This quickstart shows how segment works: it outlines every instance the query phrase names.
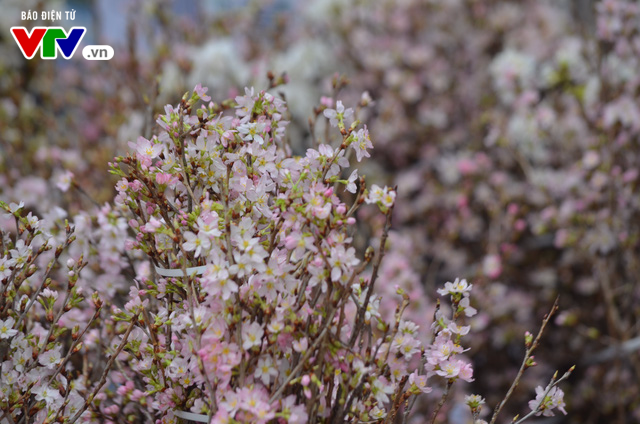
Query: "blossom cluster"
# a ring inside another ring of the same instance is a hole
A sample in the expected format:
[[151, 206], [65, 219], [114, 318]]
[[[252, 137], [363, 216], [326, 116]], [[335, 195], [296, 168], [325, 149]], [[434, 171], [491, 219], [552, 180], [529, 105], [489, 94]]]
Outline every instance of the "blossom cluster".
[[99, 327], [104, 324], [103, 302], [97, 292], [89, 293], [81, 282], [80, 275], [88, 264], [81, 254], [77, 260], [68, 256], [76, 239], [73, 228], [68, 224], [39, 218], [31, 212], [25, 213], [23, 204], [0, 202], [1, 213], [15, 222], [15, 232], [1, 231], [0, 236], [1, 243], [0, 254], [0, 404], [2, 412], [0, 423], [28, 422], [49, 423], [56, 422], [73, 423], [87, 410], [105, 382], [96, 380], [95, 373], [107, 374], [110, 366], [100, 368], [100, 362], [105, 359], [99, 341], [100, 334], [106, 335], [108, 331]]
[[[136, 325], [124, 350], [129, 354], [132, 374], [142, 376], [144, 390], [164, 422], [172, 422], [174, 409], [212, 415], [212, 422], [268, 422], [278, 417], [288, 422], [379, 421], [398, 414], [409, 399], [432, 390], [426, 379], [438, 375], [451, 385], [457, 379], [472, 381], [471, 363], [460, 358], [460, 339], [470, 328], [456, 324], [459, 314], [474, 315], [466, 291], [463, 300], [454, 296], [452, 319], [438, 311], [433, 346], [423, 347], [416, 324], [402, 316], [410, 297], [397, 287], [395, 312], [389, 321], [379, 314], [380, 297], [374, 289], [387, 238], [396, 192], [388, 187], [366, 189], [364, 178], [348, 177], [347, 151], [354, 150], [359, 160], [371, 145], [368, 134], [338, 100], [335, 109], [326, 108], [323, 115], [341, 132], [339, 146], [321, 143], [301, 157], [291, 156], [286, 140], [287, 112], [285, 102], [267, 92], [248, 89], [232, 102], [213, 103], [199, 84], [191, 96], [185, 96], [178, 106], [168, 106], [158, 120], [160, 135], [130, 143], [132, 153], [114, 160], [111, 172], [118, 176], [116, 207], [130, 210], [129, 228], [136, 234], [126, 245], [146, 253], [154, 266], [139, 273], [124, 309], [115, 312], [115, 318]], [[373, 203], [388, 217], [377, 253], [371, 247], [360, 259], [351, 238], [359, 206]]]

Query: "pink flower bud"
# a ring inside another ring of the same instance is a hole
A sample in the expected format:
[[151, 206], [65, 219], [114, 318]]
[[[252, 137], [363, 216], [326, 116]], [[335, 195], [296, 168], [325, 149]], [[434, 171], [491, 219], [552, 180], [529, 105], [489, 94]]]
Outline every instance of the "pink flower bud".
[[523, 219], [519, 219], [514, 222], [514, 229], [517, 231], [523, 231], [526, 227], [526, 221], [523, 220]]
[[295, 248], [297, 244], [297, 240], [293, 237], [291, 235], [287, 235], [284, 240], [285, 248], [289, 250], [291, 250]]
[[323, 96], [322, 96], [320, 100], [320, 104], [328, 108], [332, 108], [333, 106], [333, 99], [329, 97]]
[[304, 375], [301, 379], [301, 384], [306, 387], [307, 386], [309, 385], [310, 381], [310, 377], [308, 375]]
[[156, 182], [159, 184], [168, 184], [171, 179], [171, 175], [167, 173], [160, 173], [156, 174]]

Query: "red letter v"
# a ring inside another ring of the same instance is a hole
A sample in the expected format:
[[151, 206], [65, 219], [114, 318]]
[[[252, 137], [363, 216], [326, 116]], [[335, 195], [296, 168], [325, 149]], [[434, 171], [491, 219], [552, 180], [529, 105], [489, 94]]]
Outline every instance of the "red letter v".
[[26, 59], [32, 59], [40, 44], [47, 30], [47, 27], [35, 27], [29, 35], [25, 27], [12, 27], [11, 32]]

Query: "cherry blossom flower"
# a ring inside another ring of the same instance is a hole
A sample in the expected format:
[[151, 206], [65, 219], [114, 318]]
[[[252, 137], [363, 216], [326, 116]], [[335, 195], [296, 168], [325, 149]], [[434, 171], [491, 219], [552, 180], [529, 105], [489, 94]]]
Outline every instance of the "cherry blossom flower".
[[430, 393], [433, 389], [427, 385], [427, 376], [423, 375], [420, 375], [415, 372], [414, 372], [410, 374], [409, 379], [409, 384], [415, 385], [422, 393]]
[[68, 190], [71, 185], [74, 175], [71, 171], [67, 170], [65, 170], [57, 175], [56, 180], [56, 185], [60, 190], [64, 192], [68, 191]]
[[0, 280], [4, 279], [10, 276], [12, 272], [12, 268], [16, 263], [17, 262], [13, 259], [9, 259], [6, 255], [5, 257], [0, 258]]
[[473, 285], [467, 283], [466, 279], [459, 280], [461, 279], [456, 278], [454, 282], [446, 282], [444, 288], [437, 290], [440, 295], [445, 295], [449, 294], [452, 295], [461, 294], [467, 297]]
[[44, 401], [48, 406], [52, 406], [54, 404], [59, 400], [61, 400], [61, 396], [59, 392], [55, 389], [49, 386], [40, 385], [31, 391], [35, 396], [36, 400], [40, 401]]
[[348, 178], [346, 188], [345, 186], [345, 191], [351, 192], [352, 193], [356, 193], [357, 189], [357, 187], [355, 183], [358, 177], [358, 172], [356, 168], [350, 175]]
[[372, 393], [378, 402], [382, 404], [389, 402], [389, 397], [387, 396], [394, 392], [394, 387], [385, 380], [383, 376], [375, 379], [372, 383], [371, 388]]
[[208, 90], [208, 88], [206, 87], [201, 87], [203, 86], [199, 83], [194, 87], [193, 92], [197, 95], [199, 96], [200, 100], [205, 101], [210, 101], [211, 97], [205, 94]]
[[332, 281], [339, 281], [346, 270], [353, 266], [357, 265], [360, 261], [355, 256], [355, 249], [352, 247], [345, 249], [342, 245], [336, 247], [332, 247], [329, 258], [328, 257], [329, 263], [332, 267], [331, 272], [331, 277]]
[[266, 123], [247, 123], [238, 127], [238, 131], [241, 135], [242, 139], [246, 141], [255, 141], [261, 145], [264, 144], [265, 141], [263, 137], [266, 127]]
[[211, 246], [211, 242], [206, 232], [198, 232], [198, 234], [188, 231], [184, 236], [186, 241], [183, 246], [186, 251], [195, 251], [194, 253], [196, 257], [199, 257], [201, 254], [206, 253]]
[[264, 332], [261, 325], [256, 322], [253, 322], [247, 326], [243, 326], [242, 333], [243, 349], [248, 350], [255, 346], [259, 346]]
[[272, 379], [276, 377], [278, 373], [277, 369], [273, 366], [273, 362], [271, 358], [267, 357], [268, 358], [260, 358], [256, 367], [255, 376], [263, 382], [263, 384], [268, 385]]
[[345, 127], [345, 121], [350, 124], [349, 120], [353, 118], [353, 110], [350, 108], [345, 109], [345, 108], [341, 100], [336, 101], [336, 109], [329, 108], [325, 109], [323, 113], [325, 117], [329, 119], [331, 126], [336, 127], [336, 126]]
[[392, 206], [395, 201], [396, 195], [395, 191], [386, 187], [382, 188], [374, 184], [369, 191], [369, 195], [365, 198], [365, 202], [369, 204], [372, 203], [379, 203], [387, 208]]
[[555, 416], [553, 409], [557, 409], [565, 415], [568, 415], [565, 409], [564, 392], [557, 387], [553, 386], [545, 396], [546, 390], [541, 386], [537, 386], [535, 390], [536, 392], [536, 399], [529, 401], [529, 406], [532, 411], [539, 411], [534, 415], [538, 416], [542, 415], [547, 416]]
[[355, 133], [353, 142], [349, 146], [356, 151], [356, 158], [359, 163], [364, 157], [370, 157], [368, 150], [374, 148], [370, 138], [368, 130], [365, 125], [364, 128], [360, 129]]
[[18, 331], [13, 328], [15, 321], [13, 317], [9, 317], [4, 320], [0, 320], [0, 339], [7, 339], [11, 338], [16, 335]]
[[138, 137], [137, 143], [130, 142], [128, 143], [130, 147], [136, 151], [139, 159], [146, 161], [156, 158], [163, 150], [163, 145], [159, 143], [155, 143], [146, 139], [143, 137]]

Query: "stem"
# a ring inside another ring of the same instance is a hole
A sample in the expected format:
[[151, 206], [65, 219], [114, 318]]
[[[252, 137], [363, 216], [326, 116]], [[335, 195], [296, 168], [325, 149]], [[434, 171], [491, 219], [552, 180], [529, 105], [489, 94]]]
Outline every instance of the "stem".
[[[182, 165], [181, 169], [184, 179], [184, 184], [187, 188], [188, 200], [188, 212], [191, 213], [193, 208], [193, 203], [197, 201], [192, 191], [189, 176], [187, 172], [186, 151], [186, 141], [187, 131], [179, 135], [180, 147], [180, 154]], [[184, 124], [184, 109], [181, 105], [180, 110], [180, 129], [182, 130]]]
[[74, 424], [86, 410], [89, 405], [104, 385], [106, 382], [107, 376], [116, 358], [122, 351], [124, 347], [128, 342], [128, 338], [135, 325], [135, 319], [131, 321], [131, 322], [126, 331], [120, 344], [107, 363], [100, 379], [91, 394], [84, 401], [83, 405], [75, 415], [69, 420], [68, 424]]
[[541, 407], [544, 403], [545, 399], [552, 389], [552, 388], [557, 386], [561, 382], [568, 378], [572, 372], [576, 368], [573, 365], [562, 377], [556, 380], [557, 374], [557, 370], [556, 372], [547, 386], [541, 400], [534, 410], [533, 410], [528, 414], [519, 420], [514, 422], [514, 424], [519, 424], [523, 422], [527, 419], [530, 418], [541, 411]]
[[102, 207], [101, 206], [99, 202], [97, 201], [92, 197], [75, 181], [72, 181], [72, 186], [81, 194], [86, 198], [95, 206], [98, 208]]
[[98, 307], [87, 325], [79, 335], [70, 348], [67, 354], [64, 359], [57, 368], [53, 375], [49, 378], [49, 382], [53, 381], [58, 374], [64, 367], [70, 358], [73, 353], [73, 351], [77, 345], [81, 342], [83, 336], [100, 314], [101, 308], [102, 307]]
[[524, 359], [514, 381], [503, 399], [496, 407], [490, 422], [490, 424], [494, 424], [496, 421], [499, 414], [519, 383], [524, 371], [527, 367], [527, 363], [531, 355], [538, 345], [540, 341], [545, 328], [553, 315], [557, 311], [559, 298], [556, 298], [550, 311], [544, 318], [540, 329], [535, 339], [529, 348], [527, 348]]
[[326, 321], [323, 329], [313, 344], [308, 350], [302, 359], [298, 363], [298, 364], [283, 383], [282, 383], [278, 389], [271, 397], [268, 404], [272, 404], [282, 393], [285, 389], [289, 382], [294, 379], [301, 370], [308, 360], [313, 353], [324, 339], [328, 332], [332, 320], [336, 311], [339, 307], [332, 310], [329, 316]]
[[385, 247], [391, 225], [391, 217], [394, 205], [392, 205], [387, 212], [387, 217], [379, 247], [379, 255], [377, 260], [374, 265], [371, 279], [367, 289], [366, 297], [363, 306], [359, 308], [358, 313], [351, 338], [348, 346], [353, 347], [358, 337], [364, 323], [365, 313], [368, 307], [378, 275], [379, 268], [385, 253]]
[[449, 391], [452, 386], [454, 381], [453, 379], [449, 379], [445, 388], [444, 392], [433, 413], [432, 418], [430, 422], [430, 424], [434, 424], [438, 414], [444, 404], [445, 403], [449, 393]]
[[[51, 272], [54, 266], [57, 262], [64, 249], [67, 248], [72, 241], [72, 230], [67, 233], [66, 239], [64, 243], [61, 248], [56, 250], [54, 258], [50, 263], [45, 272], [43, 279], [43, 283], [48, 279]], [[21, 323], [26, 316], [28, 312], [35, 302], [37, 297], [40, 293], [44, 285], [45, 284], [41, 284], [31, 297], [24, 310], [20, 316], [14, 328], [19, 328]]]

